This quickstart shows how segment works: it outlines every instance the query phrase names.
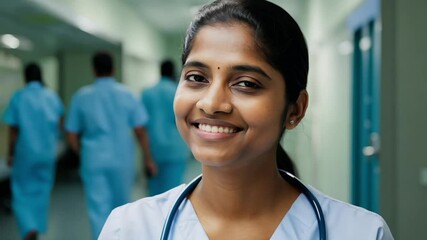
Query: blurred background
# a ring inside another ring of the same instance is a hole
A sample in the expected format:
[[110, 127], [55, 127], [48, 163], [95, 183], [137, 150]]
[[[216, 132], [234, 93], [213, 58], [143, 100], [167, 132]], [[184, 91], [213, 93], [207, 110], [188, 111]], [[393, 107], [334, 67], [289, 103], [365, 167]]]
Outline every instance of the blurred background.
[[[296, 130], [288, 132], [283, 141], [284, 146], [295, 161], [302, 180], [335, 198], [358, 205], [380, 213], [387, 221], [396, 239], [427, 239], [425, 216], [427, 212], [427, 159], [425, 151], [427, 132], [427, 44], [426, 12], [427, 0], [275, 0], [274, 2], [288, 10], [301, 26], [309, 46], [311, 63], [308, 88], [310, 100], [307, 116]], [[180, 52], [186, 28], [197, 10], [208, 1], [200, 0], [90, 0], [0, 0], [0, 113], [3, 114], [12, 94], [23, 85], [23, 66], [30, 61], [41, 63], [44, 80], [47, 86], [57, 92], [68, 109], [71, 97], [81, 86], [92, 83], [91, 56], [97, 50], [106, 49], [114, 54], [116, 67], [115, 77], [130, 88], [136, 96], [159, 79], [159, 63], [166, 58], [171, 58], [180, 66]], [[78, 174], [79, 160], [69, 149], [64, 139], [58, 150], [57, 180], [53, 191], [48, 232], [40, 239], [90, 239], [90, 233], [83, 193]], [[10, 211], [9, 170], [5, 163], [7, 146], [7, 126], [2, 122], [0, 126], [0, 240], [19, 239], [16, 223]], [[135, 185], [134, 200], [145, 196], [145, 178], [140, 173]], [[186, 174], [188, 180], [201, 172], [196, 160], [191, 160]]]

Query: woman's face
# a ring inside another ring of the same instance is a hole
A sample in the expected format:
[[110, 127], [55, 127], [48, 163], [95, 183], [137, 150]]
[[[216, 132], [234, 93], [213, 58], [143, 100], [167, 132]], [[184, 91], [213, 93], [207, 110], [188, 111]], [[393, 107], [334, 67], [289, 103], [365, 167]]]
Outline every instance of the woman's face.
[[270, 159], [275, 161], [276, 149], [280, 134], [283, 128], [282, 118], [285, 107], [285, 85], [283, 77], [263, 59], [253, 40], [253, 34], [251, 29], [244, 24], [220, 24], [202, 27], [193, 41], [193, 47], [183, 67], [178, 88], [175, 97], [174, 108], [176, 116], [177, 125], [182, 136], [189, 146], [194, 156], [205, 165], [216, 166], [242, 166], [258, 159], [265, 160]]

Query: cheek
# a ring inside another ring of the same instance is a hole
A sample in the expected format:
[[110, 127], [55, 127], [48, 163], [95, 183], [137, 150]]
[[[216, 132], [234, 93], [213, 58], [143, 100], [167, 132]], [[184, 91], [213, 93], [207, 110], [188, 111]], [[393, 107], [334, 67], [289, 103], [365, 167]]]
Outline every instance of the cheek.
[[174, 104], [173, 106], [176, 120], [178, 121], [180, 117], [182, 114], [183, 108], [184, 108], [183, 104], [182, 95], [179, 87], [176, 91], [174, 99]]
[[179, 88], [178, 88], [175, 95], [174, 104], [174, 108], [176, 123], [179, 131], [185, 140], [188, 128], [187, 125], [187, 119], [191, 111], [194, 104], [194, 102], [193, 98], [189, 98], [190, 94], [186, 94]]
[[279, 99], [272, 98], [268, 98], [258, 101], [246, 101], [241, 103], [242, 113], [250, 126], [251, 124], [253, 127], [262, 128], [266, 127], [270, 129], [274, 126], [280, 126], [284, 109], [284, 100], [280, 101]]

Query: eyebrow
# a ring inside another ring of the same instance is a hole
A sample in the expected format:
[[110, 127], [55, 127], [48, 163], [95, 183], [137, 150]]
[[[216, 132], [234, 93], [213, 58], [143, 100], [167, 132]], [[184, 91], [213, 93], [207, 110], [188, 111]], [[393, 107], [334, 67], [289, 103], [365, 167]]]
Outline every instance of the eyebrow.
[[258, 74], [262, 75], [270, 80], [272, 80], [273, 79], [260, 68], [255, 66], [249, 65], [238, 65], [233, 67], [233, 70], [238, 71], [242, 71], [258, 73]]
[[206, 69], [209, 68], [207, 65], [201, 62], [197, 61], [188, 61], [190, 62], [186, 62], [183, 66], [183, 68], [187, 67], [191, 67], [206, 68]]
[[[250, 65], [237, 65], [232, 67], [232, 68], [234, 71], [238, 71], [253, 72], [261, 75], [269, 79], [270, 80], [272, 80], [272, 78], [259, 67]], [[183, 66], [183, 68], [188, 67], [195, 67], [208, 69], [209, 67], [209, 66], [201, 62], [197, 61], [188, 61], [190, 62], [186, 62]]]

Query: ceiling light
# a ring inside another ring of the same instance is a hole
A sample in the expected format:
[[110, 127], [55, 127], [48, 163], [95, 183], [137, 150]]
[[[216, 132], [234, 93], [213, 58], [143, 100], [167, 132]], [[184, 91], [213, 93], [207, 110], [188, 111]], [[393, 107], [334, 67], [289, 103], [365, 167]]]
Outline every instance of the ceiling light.
[[77, 25], [81, 30], [86, 32], [92, 34], [96, 32], [98, 28], [96, 24], [91, 20], [87, 18], [80, 16], [79, 16], [75, 18]]
[[15, 49], [19, 47], [20, 46], [20, 42], [18, 38], [13, 35], [9, 34], [5, 34], [1, 36], [1, 42], [4, 46], [8, 48]]

